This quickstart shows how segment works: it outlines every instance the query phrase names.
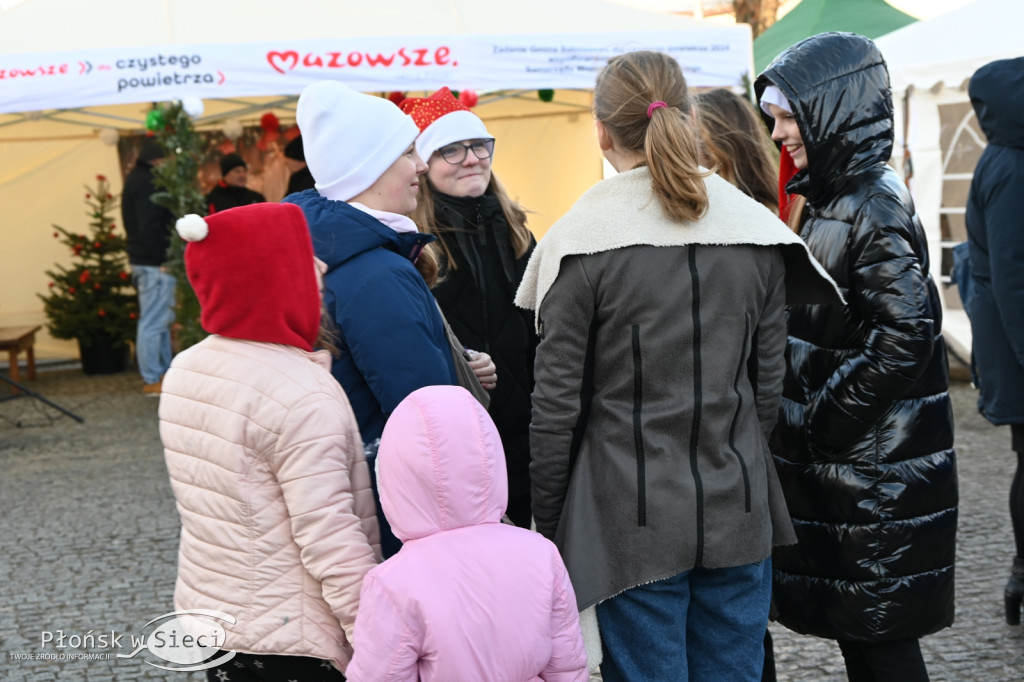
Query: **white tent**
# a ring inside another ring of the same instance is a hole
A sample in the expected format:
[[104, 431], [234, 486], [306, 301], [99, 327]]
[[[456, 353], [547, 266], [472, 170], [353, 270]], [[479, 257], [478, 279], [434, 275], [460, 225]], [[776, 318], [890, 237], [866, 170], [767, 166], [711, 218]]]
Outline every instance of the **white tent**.
[[944, 331], [953, 350], [967, 358], [970, 350], [970, 327], [954, 286], [949, 281], [952, 246], [966, 239], [964, 208], [974, 167], [986, 142], [976, 122], [967, 92], [967, 82], [978, 68], [994, 60], [1024, 55], [1024, 2], [1020, 0], [980, 0], [932, 19], [908, 25], [876, 40], [888, 64], [896, 103], [898, 138], [903, 138], [904, 150], [896, 149], [896, 157], [910, 158], [910, 186], [929, 239], [933, 272], [940, 279], [945, 307]]
[[[263, 113], [273, 110], [284, 124], [293, 121], [295, 97], [308, 82], [333, 77], [365, 91], [428, 91], [444, 85], [477, 90], [481, 96], [476, 110], [499, 140], [494, 167], [514, 196], [531, 211], [531, 225], [539, 234], [603, 173], [589, 113], [590, 92], [596, 70], [611, 55], [634, 49], [658, 49], [677, 56], [692, 86], [740, 86], [751, 73], [751, 35], [748, 26], [722, 26], [628, 8], [596, 0], [377, 0], [373, 2], [294, 0], [290, 2], [181, 0], [1, 0], [0, 7], [0, 199], [4, 248], [0, 253], [0, 325], [42, 324], [45, 320], [36, 293], [46, 290], [45, 270], [69, 257], [51, 235], [52, 222], [73, 229], [84, 225], [81, 186], [99, 173], [111, 177], [118, 192], [121, 173], [116, 151], [99, 140], [104, 127], [140, 133], [151, 102], [199, 96], [206, 106], [197, 126], [215, 130], [231, 117], [254, 125]], [[37, 348], [41, 357], [73, 353], [73, 346], [43, 336]], [[540, 102], [537, 89], [556, 88], [555, 102]]]

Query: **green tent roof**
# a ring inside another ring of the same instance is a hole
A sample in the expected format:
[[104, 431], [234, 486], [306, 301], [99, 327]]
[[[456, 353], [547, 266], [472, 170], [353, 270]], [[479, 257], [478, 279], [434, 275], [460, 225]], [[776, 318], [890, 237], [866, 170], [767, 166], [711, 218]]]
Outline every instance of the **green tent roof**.
[[839, 31], [852, 32], [874, 39], [918, 20], [894, 8], [882, 0], [801, 0], [798, 5], [754, 40], [753, 47], [756, 73], [761, 73], [775, 57], [787, 48], [805, 38], [827, 31]]

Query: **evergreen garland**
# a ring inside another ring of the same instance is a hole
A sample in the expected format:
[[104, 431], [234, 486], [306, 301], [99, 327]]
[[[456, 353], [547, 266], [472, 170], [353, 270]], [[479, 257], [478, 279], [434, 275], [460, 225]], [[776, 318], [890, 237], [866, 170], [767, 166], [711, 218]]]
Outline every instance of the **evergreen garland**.
[[118, 200], [109, 191], [109, 181], [104, 175], [96, 175], [96, 187], [85, 186], [90, 230], [88, 234], [75, 233], [55, 224], [53, 236], [69, 247], [75, 260], [70, 268], [59, 265], [45, 273], [51, 278], [48, 295], [37, 294], [44, 303], [44, 311], [48, 320], [47, 327], [54, 338], [77, 339], [84, 345], [122, 346], [129, 340], [134, 340], [138, 310], [136, 294], [127, 271], [128, 267], [125, 238], [114, 233], [115, 223], [111, 213], [118, 206]]

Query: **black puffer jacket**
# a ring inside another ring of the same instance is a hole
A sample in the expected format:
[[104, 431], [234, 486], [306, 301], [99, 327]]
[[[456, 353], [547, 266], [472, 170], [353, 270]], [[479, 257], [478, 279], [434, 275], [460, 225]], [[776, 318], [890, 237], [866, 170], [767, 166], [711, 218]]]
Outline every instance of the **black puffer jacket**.
[[853, 34], [827, 33], [810, 38], [785, 51], [755, 82], [758, 98], [769, 83], [778, 86], [792, 105], [807, 153], [808, 167], [793, 178], [786, 190], [808, 197], [801, 237], [843, 290], [848, 305], [794, 306], [789, 309], [787, 363], [783, 412], [774, 440], [776, 464], [799, 541], [797, 545], [775, 550], [775, 599], [782, 623], [798, 632], [836, 639], [875, 641], [926, 635], [953, 623], [954, 556], [958, 498], [946, 351], [941, 333], [941, 306], [929, 272], [926, 240], [909, 194], [895, 172], [886, 165], [893, 147], [893, 111], [888, 75], [882, 56], [871, 41]]
[[517, 259], [509, 241], [509, 228], [496, 196], [489, 194], [478, 197], [453, 197], [434, 190], [435, 218], [440, 228], [439, 238], [451, 254], [455, 267], [444, 257], [441, 264], [444, 279], [433, 291], [457, 338], [467, 347], [488, 353], [497, 367], [498, 382], [491, 394], [490, 412], [503, 442], [509, 479], [509, 516], [518, 525], [530, 527], [529, 435], [533, 381], [533, 360], [537, 342], [531, 313], [515, 306], [513, 299], [535, 244], [532, 239], [528, 251]]

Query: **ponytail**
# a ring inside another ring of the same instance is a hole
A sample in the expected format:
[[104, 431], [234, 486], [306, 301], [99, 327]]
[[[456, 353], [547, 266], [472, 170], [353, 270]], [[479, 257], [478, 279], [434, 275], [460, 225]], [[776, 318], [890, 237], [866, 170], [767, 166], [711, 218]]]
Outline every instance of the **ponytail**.
[[692, 111], [685, 80], [677, 62], [667, 54], [638, 50], [611, 59], [598, 76], [595, 88], [594, 114], [617, 143], [626, 149], [643, 155], [650, 172], [652, 190], [667, 214], [680, 221], [691, 222], [700, 218], [707, 210], [708, 201], [704, 178], [712, 173], [699, 168], [699, 150], [694, 130], [687, 119]]

